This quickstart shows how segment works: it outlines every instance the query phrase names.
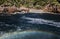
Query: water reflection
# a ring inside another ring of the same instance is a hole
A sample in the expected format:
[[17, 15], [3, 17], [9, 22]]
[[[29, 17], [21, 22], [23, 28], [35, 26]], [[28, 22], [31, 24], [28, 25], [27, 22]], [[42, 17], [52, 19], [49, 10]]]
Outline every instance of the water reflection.
[[[8, 32], [20, 31], [23, 32], [21, 31], [32, 30], [36, 30], [41, 31], [50, 32], [60, 36], [60, 15], [56, 14], [55, 15], [51, 14], [45, 14], [47, 13], [42, 14], [34, 13], [36, 14], [30, 13], [26, 13], [28, 14], [22, 14], [8, 15], [3, 15], [5, 16], [0, 15], [0, 32], [3, 32], [2, 34], [5, 32], [9, 33]], [[2, 33], [0, 33], [0, 34], [1, 34]], [[24, 38], [23, 37], [23, 39], [24, 39]], [[32, 39], [32, 38], [31, 37], [31, 39]], [[38, 39], [39, 39], [39, 38], [38, 37]], [[43, 38], [42, 37], [42, 39], [43, 39]]]

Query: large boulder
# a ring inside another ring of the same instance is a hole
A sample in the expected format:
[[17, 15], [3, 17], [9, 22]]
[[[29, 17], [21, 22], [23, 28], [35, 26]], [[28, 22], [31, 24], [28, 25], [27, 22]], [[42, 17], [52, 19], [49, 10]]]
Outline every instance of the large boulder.
[[52, 4], [49, 4], [45, 6], [43, 10], [47, 12], [49, 12], [60, 13], [60, 6]]
[[20, 10], [21, 12], [24, 11], [25, 13], [29, 12], [29, 8], [27, 8], [22, 6], [21, 8], [20, 6]]
[[0, 12], [1, 14], [4, 8], [0, 6]]
[[12, 13], [16, 12], [17, 8], [14, 6], [10, 7], [8, 7], [8, 13]]

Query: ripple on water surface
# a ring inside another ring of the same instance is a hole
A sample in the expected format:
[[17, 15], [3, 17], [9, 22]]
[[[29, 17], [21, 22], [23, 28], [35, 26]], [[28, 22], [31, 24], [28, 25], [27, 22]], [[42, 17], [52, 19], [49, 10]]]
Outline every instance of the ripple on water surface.
[[[51, 32], [56, 33], [60, 35], [60, 15], [44, 14], [40, 14], [34, 13], [36, 14], [29, 13], [25, 14], [17, 14], [9, 16], [0, 16], [0, 31], [7, 32], [19, 30], [23, 31], [18, 33], [17, 31], [15, 35], [15, 33], [8, 34], [4, 34], [1, 38], [2, 39], [18, 39], [16, 38], [21, 39], [25, 39], [23, 38], [28, 39], [41, 39], [39, 38], [44, 39], [60, 39], [59, 36], [57, 36], [54, 34], [49, 33], [45, 32], [41, 32], [33, 31], [29, 32], [31, 31], [24, 31], [27, 30], [38, 30]], [[41, 36], [42, 36], [42, 37], [41, 38]]]

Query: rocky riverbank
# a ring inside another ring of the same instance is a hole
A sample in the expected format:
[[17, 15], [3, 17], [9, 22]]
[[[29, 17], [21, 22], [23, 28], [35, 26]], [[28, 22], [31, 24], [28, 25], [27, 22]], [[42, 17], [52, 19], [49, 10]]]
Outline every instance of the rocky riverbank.
[[44, 9], [38, 9], [32, 8], [28, 8], [21, 6], [23, 7], [18, 8], [14, 6], [10, 7], [0, 7], [1, 8], [0, 11], [1, 13], [0, 14], [4, 15], [8, 14], [7, 15], [15, 14], [19, 14], [30, 13], [45, 13], [54, 14], [58, 14], [60, 13], [55, 13], [47, 10], [50, 10], [47, 8], [49, 8], [53, 9], [50, 7], [49, 6], [48, 4]]

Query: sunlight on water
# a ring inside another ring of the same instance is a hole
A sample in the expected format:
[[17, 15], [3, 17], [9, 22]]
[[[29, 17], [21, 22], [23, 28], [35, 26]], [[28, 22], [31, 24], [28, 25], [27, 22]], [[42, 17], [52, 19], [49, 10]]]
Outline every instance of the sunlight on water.
[[32, 18], [23, 16], [22, 19], [24, 19], [31, 20], [26, 22], [30, 23], [35, 24], [33, 23], [38, 24], [45, 24], [53, 26], [60, 27], [60, 22], [55, 22], [50, 20], [46, 20], [39, 18], [40, 19], [34, 18]]
[[[60, 15], [58, 16], [59, 15], [55, 16], [57, 15], [44, 14], [31, 14], [33, 13], [29, 14], [28, 13], [26, 14], [17, 14], [9, 16], [0, 16], [0, 39], [60, 39], [60, 19], [59, 21], [60, 17]], [[27, 32], [27, 30], [28, 30], [28, 31]], [[31, 30], [31, 31], [30, 32], [30, 30]], [[43, 31], [43, 32], [42, 33], [42, 31]], [[48, 32], [49, 32], [49, 33], [48, 34]], [[58, 18], [58, 17], [59, 17], [59, 18]]]
[[22, 32], [16, 32], [4, 34], [4, 35], [0, 37], [0, 39], [55, 39], [60, 38], [58, 36], [51, 33], [39, 31], [24, 31]]

